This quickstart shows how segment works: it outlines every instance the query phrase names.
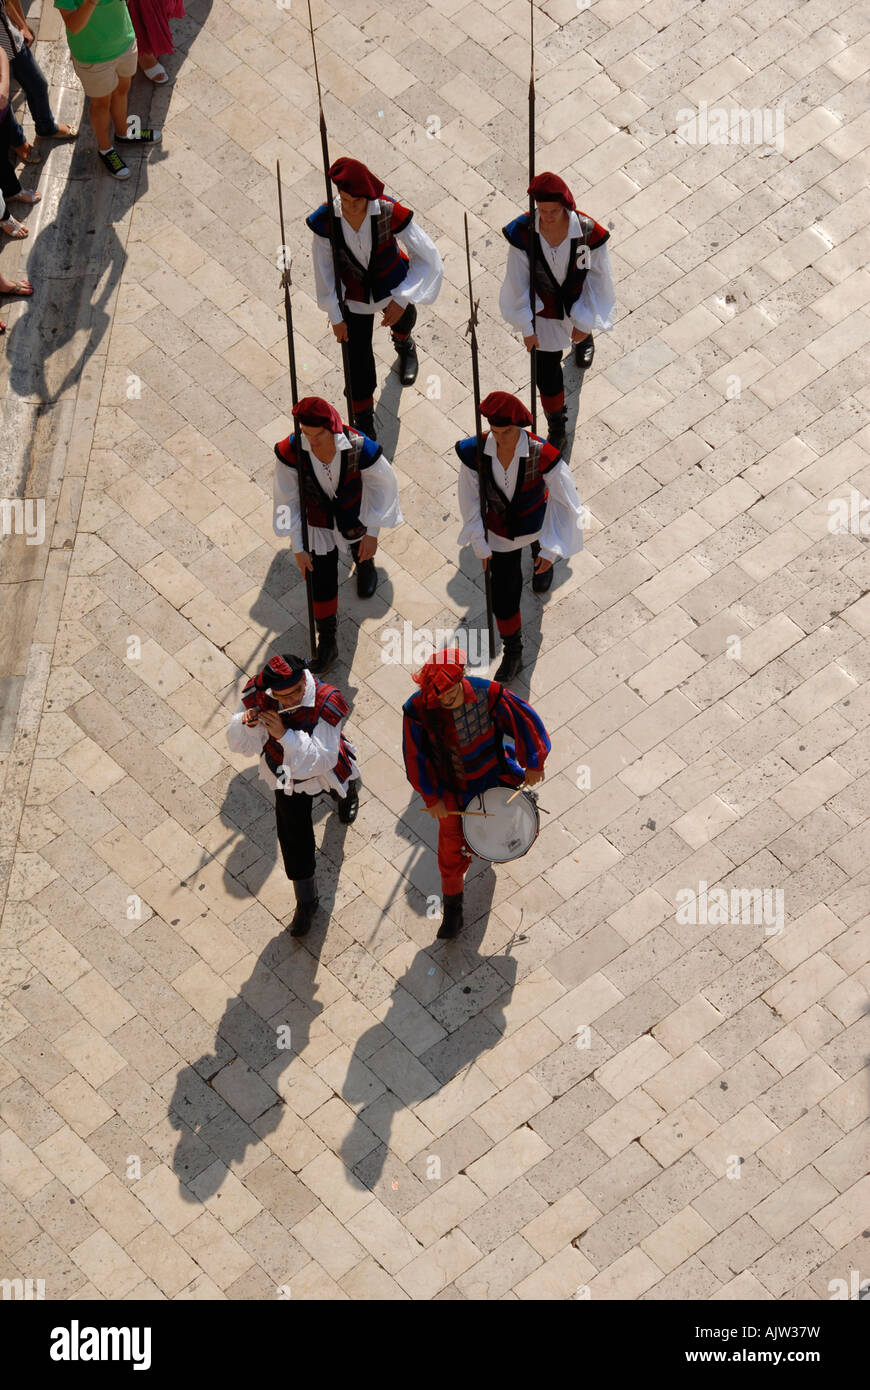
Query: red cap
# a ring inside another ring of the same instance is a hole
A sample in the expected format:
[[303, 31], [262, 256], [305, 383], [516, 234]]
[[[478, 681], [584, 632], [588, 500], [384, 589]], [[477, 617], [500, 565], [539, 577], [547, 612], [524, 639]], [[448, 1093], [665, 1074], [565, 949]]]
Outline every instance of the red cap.
[[384, 184], [374, 176], [364, 164], [351, 158], [341, 157], [333, 163], [329, 170], [329, 176], [339, 189], [355, 197], [380, 198], [384, 191]]
[[464, 670], [467, 659], [466, 653], [460, 648], [456, 647], [434, 653], [417, 673], [413, 673], [413, 680], [420, 686], [425, 705], [430, 708], [438, 705], [438, 697], [459, 681], [463, 680], [463, 691], [467, 701], [473, 693], [468, 681], [464, 679]]
[[568, 210], [576, 210], [576, 205], [570, 190], [565, 182], [558, 176], [551, 172], [545, 172], [534, 177], [526, 192], [539, 201], [560, 201]]
[[533, 424], [531, 413], [518, 398], [504, 391], [495, 391], [487, 395], [480, 405], [480, 414], [495, 426], [514, 425], [527, 428]]
[[292, 410], [292, 415], [300, 424], [312, 427], [322, 427], [330, 429], [334, 434], [343, 433], [344, 426], [338, 411], [323, 398], [313, 397], [305, 397]]

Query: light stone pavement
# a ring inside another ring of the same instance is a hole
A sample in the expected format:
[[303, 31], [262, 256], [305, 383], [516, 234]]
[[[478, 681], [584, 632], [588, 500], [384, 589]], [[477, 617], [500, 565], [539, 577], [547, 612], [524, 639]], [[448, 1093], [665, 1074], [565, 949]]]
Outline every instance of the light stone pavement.
[[[384, 633], [481, 621], [480, 565], [457, 547], [455, 440], [473, 427], [461, 233], [467, 207], [481, 313], [482, 387], [527, 389], [527, 355], [497, 316], [504, 223], [524, 205], [529, 9], [521, 0], [317, 0], [315, 14], [332, 156], [349, 152], [373, 166], [437, 240], [447, 270], [440, 300], [420, 313], [418, 387], [401, 391], [380, 332], [381, 438], [399, 473], [405, 525], [381, 538], [379, 594], [367, 604], [340, 588], [340, 669], [365, 784], [357, 823], [317, 813], [328, 927], [291, 941], [289, 885], [276, 861], [273, 812], [250, 763], [229, 755], [224, 732], [242, 681], [271, 651], [304, 646], [304, 603], [293, 560], [271, 533], [272, 444], [288, 430], [289, 392], [279, 278], [275, 159], [282, 160], [302, 390], [340, 398], [337, 351], [315, 303], [303, 215], [323, 198], [315, 93], [303, 5], [190, 0], [166, 91], [134, 90], [166, 135], [124, 189], [101, 176], [85, 134], [75, 155], [52, 150], [42, 187], [73, 163], [79, 200], [107, 210], [94, 242], [74, 237], [87, 303], [69, 347], [86, 361], [64, 386], [69, 428], [53, 453], [45, 575], [4, 794], [5, 843], [17, 841], [2, 926], [3, 996], [0, 1006], [0, 1276], [44, 1278], [47, 1298], [311, 1299], [828, 1299], [831, 1279], [869, 1276], [867, 1126], [870, 725], [870, 561], [860, 529], [832, 532], [828, 500], [870, 493], [867, 8], [785, 0], [551, 1], [538, 12], [538, 168], [561, 171], [583, 207], [609, 226], [620, 317], [581, 389], [571, 365], [572, 472], [590, 515], [586, 544], [542, 604], [527, 588], [523, 607], [532, 660], [519, 684], [551, 731], [542, 831], [530, 854], [493, 872], [477, 861], [468, 888], [471, 924], [457, 942], [435, 944], [433, 827], [403, 778], [399, 711], [414, 665], [384, 662]], [[678, 923], [676, 893], [700, 884], [784, 890], [784, 927]], [[784, 111], [784, 145], [678, 142], [678, 112], [700, 104]], [[56, 23], [38, 49], [74, 115], [81, 100]], [[40, 298], [7, 311], [13, 331], [38, 342]]]

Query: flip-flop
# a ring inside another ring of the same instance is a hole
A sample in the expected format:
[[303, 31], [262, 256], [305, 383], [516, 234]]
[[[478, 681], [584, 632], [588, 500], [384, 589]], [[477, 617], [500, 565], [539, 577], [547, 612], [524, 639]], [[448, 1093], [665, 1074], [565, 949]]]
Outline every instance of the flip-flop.
[[43, 139], [64, 140], [72, 140], [77, 138], [78, 134], [78, 128], [74, 126], [70, 126], [68, 132], [55, 131], [45, 135], [41, 135], [37, 138]]
[[9, 237], [16, 240], [25, 238], [29, 235], [28, 228], [11, 216], [4, 221], [0, 221], [0, 229]]
[[22, 189], [19, 193], [7, 196], [6, 201], [9, 202], [17, 201], [29, 205], [34, 205], [41, 201], [42, 195], [38, 191]]
[[0, 296], [11, 296], [28, 297], [32, 295], [34, 291], [33, 285], [28, 280], [12, 281], [12, 287], [5, 289], [0, 288]]
[[164, 85], [170, 81], [168, 74], [159, 62], [152, 67], [147, 69], [142, 69], [144, 75], [155, 85]]
[[22, 155], [18, 150], [13, 147], [12, 151], [17, 162], [35, 165], [42, 162], [41, 155], [31, 145], [26, 154]]

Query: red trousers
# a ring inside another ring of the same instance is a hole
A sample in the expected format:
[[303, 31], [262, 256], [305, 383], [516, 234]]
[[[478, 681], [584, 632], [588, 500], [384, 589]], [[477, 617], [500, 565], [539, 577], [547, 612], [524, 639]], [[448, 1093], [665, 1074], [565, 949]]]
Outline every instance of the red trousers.
[[[447, 815], [438, 822], [438, 842], [437, 859], [442, 882], [442, 892], [445, 896], [458, 894], [463, 891], [464, 879], [473, 855], [464, 838], [462, 817], [458, 815]], [[452, 810], [459, 809], [456, 800], [449, 794], [445, 794], [443, 798], [446, 806]]]

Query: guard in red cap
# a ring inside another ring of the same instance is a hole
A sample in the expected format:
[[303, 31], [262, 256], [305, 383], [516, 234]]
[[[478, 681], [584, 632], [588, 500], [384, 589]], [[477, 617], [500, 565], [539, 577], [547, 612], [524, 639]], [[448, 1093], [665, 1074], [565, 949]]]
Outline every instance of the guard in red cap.
[[482, 436], [486, 527], [481, 514], [477, 438], [473, 436], [460, 441], [454, 446], [463, 466], [459, 475], [459, 502], [463, 525], [458, 544], [470, 544], [485, 568], [491, 566], [494, 616], [504, 644], [502, 661], [495, 673], [496, 681], [510, 682], [522, 668], [522, 548], [533, 545], [533, 590], [539, 594], [551, 588], [554, 563], [583, 549], [582, 508], [572, 477], [557, 448], [531, 432], [532, 416], [520, 400], [504, 391], [491, 392], [481, 403], [481, 414], [491, 426]]
[[[301, 574], [312, 573], [313, 604], [317, 635], [317, 652], [309, 667], [317, 675], [325, 673], [337, 660], [338, 552], [351, 553], [356, 565], [358, 597], [370, 598], [378, 587], [374, 560], [380, 527], [395, 527], [402, 523], [396, 474], [377, 443], [357, 429], [344, 425], [337, 410], [323, 398], [305, 397], [292, 410], [300, 432], [301, 478], [297, 461], [295, 432], [275, 445], [276, 462], [273, 483], [273, 524], [276, 535], [290, 539]], [[305, 498], [310, 550], [303, 550], [299, 490]]]
[[370, 437], [375, 439], [374, 400], [377, 378], [372, 344], [374, 315], [381, 312], [381, 325], [391, 329], [403, 386], [415, 382], [419, 363], [411, 334], [417, 317], [416, 305], [434, 302], [439, 292], [443, 276], [442, 260], [434, 244], [412, 219], [414, 213], [384, 193], [384, 184], [364, 165], [354, 159], [342, 158], [334, 162], [328, 172], [339, 192], [334, 202], [337, 241], [336, 254], [343, 304], [337, 295], [326, 202], [306, 219], [313, 233], [313, 251], [317, 304], [328, 314], [336, 339], [349, 344], [352, 406], [357, 424]]
[[[501, 313], [510, 326], [521, 333], [527, 350], [536, 349], [536, 376], [541, 402], [548, 419], [548, 440], [561, 450], [566, 442], [567, 417], [562, 369], [562, 354], [573, 345], [577, 364], [583, 371], [590, 366], [594, 355], [593, 331], [610, 331], [613, 323], [615, 293], [606, 243], [610, 232], [577, 208], [567, 184], [554, 173], [538, 174], [527, 190], [537, 204], [534, 230], [527, 212], [512, 221], [502, 230], [510, 245], [506, 274], [499, 301]], [[534, 235], [536, 311], [533, 319], [530, 301], [530, 243]]]
[[239, 710], [234, 714], [227, 732], [228, 745], [235, 754], [260, 754], [260, 777], [275, 794], [276, 831], [287, 876], [293, 883], [297, 907], [288, 929], [294, 937], [308, 933], [319, 903], [316, 876], [316, 849], [312, 818], [313, 798], [325, 791], [338, 803], [339, 820], [348, 825], [354, 821], [358, 813], [360, 780], [355, 751], [342, 734], [342, 724], [350, 709], [338, 688], [315, 680], [301, 656], [273, 656], [263, 669], [245, 685]]
[[403, 706], [403, 753], [408, 781], [422, 797], [430, 814], [438, 820], [438, 864], [442, 881], [443, 913], [438, 938], [453, 938], [463, 925], [463, 885], [472, 854], [463, 836], [461, 812], [475, 796], [496, 785], [533, 785], [544, 778], [544, 764], [551, 746], [545, 727], [532, 707], [496, 681], [464, 676], [466, 657], [461, 648], [436, 652], [413, 677], [420, 688]]

